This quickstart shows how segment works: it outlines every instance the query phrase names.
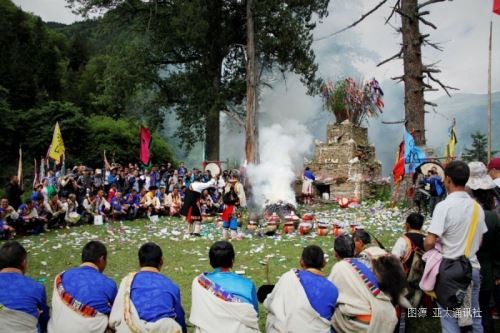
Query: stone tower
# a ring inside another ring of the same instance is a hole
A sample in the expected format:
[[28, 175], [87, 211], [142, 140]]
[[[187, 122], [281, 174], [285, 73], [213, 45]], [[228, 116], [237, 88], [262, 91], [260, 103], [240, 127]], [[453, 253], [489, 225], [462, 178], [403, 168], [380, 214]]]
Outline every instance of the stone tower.
[[315, 150], [314, 159], [305, 164], [314, 172], [317, 179], [315, 183], [318, 194], [329, 193], [330, 199], [334, 199], [338, 197], [365, 199], [369, 197], [375, 193], [379, 187], [379, 182], [381, 175], [381, 163], [376, 159], [375, 152], [375, 147], [368, 142], [368, 137], [367, 128], [355, 126], [348, 121], [338, 124], [327, 124], [327, 143], [317, 142], [315, 145]]

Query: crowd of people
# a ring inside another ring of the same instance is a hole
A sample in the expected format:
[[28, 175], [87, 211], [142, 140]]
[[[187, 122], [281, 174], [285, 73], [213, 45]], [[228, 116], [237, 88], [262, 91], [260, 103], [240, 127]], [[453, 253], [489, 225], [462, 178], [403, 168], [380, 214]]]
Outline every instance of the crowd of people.
[[[6, 196], [0, 200], [0, 237], [13, 239], [14, 235], [37, 234], [47, 231], [52, 228], [62, 228], [80, 224], [90, 224], [110, 220], [117, 220], [121, 221], [154, 216], [183, 216], [187, 222], [189, 234], [200, 235], [200, 222], [202, 218], [224, 212], [225, 206], [236, 206], [242, 208], [246, 207], [246, 196], [237, 170], [226, 171], [214, 176], [209, 170], [202, 171], [196, 168], [188, 170], [181, 161], [178, 168], [174, 168], [171, 163], [141, 169], [138, 165], [130, 164], [126, 166], [110, 165], [104, 170], [98, 169], [93, 170], [83, 165], [76, 166], [69, 172], [48, 170], [47, 174], [40, 177], [40, 182], [33, 185], [33, 193], [23, 202], [21, 198], [24, 192], [17, 176], [12, 176], [6, 187]], [[226, 214], [227, 223], [234, 217], [238, 216], [238, 211], [232, 208], [232, 214]], [[233, 194], [234, 200], [223, 200]], [[231, 228], [227, 225], [226, 232]]]
[[[440, 317], [442, 332], [495, 332], [490, 309], [494, 306], [500, 309], [500, 219], [495, 211], [500, 170], [500, 159], [489, 164], [490, 178], [486, 166], [479, 162], [466, 163], [454, 160], [446, 166], [443, 184], [447, 192], [446, 199], [437, 204], [427, 232], [422, 231], [424, 217], [418, 213], [409, 213], [404, 225], [405, 231], [388, 253], [379, 241], [363, 228], [336, 236], [333, 246], [336, 261], [328, 277], [323, 272], [326, 263], [324, 251], [318, 245], [307, 245], [303, 250], [297, 267], [282, 275], [275, 285], [264, 285], [257, 289], [251, 280], [232, 271], [236, 255], [233, 245], [227, 241], [217, 241], [210, 247], [208, 255], [213, 271], [196, 275], [192, 283], [189, 321], [196, 332], [258, 332], [259, 301], [267, 313], [265, 332], [367, 332], [388, 333], [401, 330], [407, 317], [417, 316], [416, 311], [425, 311], [420, 317], [431, 316]], [[4, 243], [0, 249], [0, 328], [12, 332], [70, 332], [102, 333], [107, 330], [121, 332], [187, 332], [187, 324], [178, 285], [159, 272], [164, 264], [163, 252], [157, 244], [149, 242], [141, 246], [138, 253], [140, 270], [127, 275], [118, 286], [103, 274], [108, 258], [105, 244], [92, 240], [83, 248], [81, 266], [68, 269], [55, 277], [50, 317], [44, 286], [24, 276], [27, 266], [27, 253], [20, 243], [12, 240]]]

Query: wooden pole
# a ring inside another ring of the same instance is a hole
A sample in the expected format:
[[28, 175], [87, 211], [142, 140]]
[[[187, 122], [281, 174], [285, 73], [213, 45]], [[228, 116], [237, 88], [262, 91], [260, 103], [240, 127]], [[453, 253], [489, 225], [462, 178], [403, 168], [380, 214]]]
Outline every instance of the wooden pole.
[[491, 160], [492, 144], [492, 85], [491, 81], [492, 59], [492, 21], [490, 20], [489, 43], [489, 52], [488, 75], [488, 156], [488, 164]]
[[245, 155], [247, 163], [250, 164], [255, 163], [256, 151], [259, 148], [255, 146], [256, 118], [256, 84], [255, 61], [254, 25], [253, 14], [253, 0], [247, 0], [246, 7], [247, 40], [246, 51], [247, 58], [246, 69], [246, 74], [247, 92], [246, 97], [247, 101], [246, 110], [246, 119], [245, 130], [246, 134], [245, 141]]

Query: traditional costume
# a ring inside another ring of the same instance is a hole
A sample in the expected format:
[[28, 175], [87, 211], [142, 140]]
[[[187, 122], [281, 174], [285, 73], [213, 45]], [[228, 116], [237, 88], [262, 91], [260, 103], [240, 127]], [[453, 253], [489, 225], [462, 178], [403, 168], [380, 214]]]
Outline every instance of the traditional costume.
[[392, 305], [390, 297], [381, 291], [378, 286], [378, 283], [372, 270], [370, 260], [382, 255], [386, 255], [385, 251], [377, 247], [369, 247], [360, 254], [360, 258], [345, 259], [335, 264], [328, 279], [334, 283], [340, 292], [337, 302], [337, 306], [332, 319], [332, 323], [334, 328], [337, 333], [347, 332], [352, 333], [363, 332], [378, 333], [393, 332], [398, 320], [394, 306]]
[[49, 318], [49, 310], [46, 301], [46, 293], [43, 285], [25, 276], [21, 273], [13, 272], [0, 272], [0, 330], [4, 332], [29, 333], [38, 333], [38, 324], [44, 332]]
[[302, 181], [303, 179], [302, 188], [302, 194], [304, 201], [304, 203], [309, 204], [311, 203], [313, 195], [313, 182], [315, 181], [315, 177], [312, 171], [308, 170], [305, 170], [303, 174]]
[[141, 271], [136, 273], [131, 273], [122, 280], [110, 315], [109, 326], [118, 333], [177, 333], [186, 332], [184, 313], [181, 305], [180, 292], [178, 287], [166, 277], [157, 272], [147, 271]]
[[249, 280], [236, 274], [229, 272], [224, 272], [217, 268], [213, 273], [203, 273], [194, 279], [192, 285], [192, 301], [190, 318], [189, 321], [195, 325], [195, 333], [210, 333], [215, 332], [236, 333], [259, 332], [258, 321], [258, 309], [256, 293], [254, 284]]
[[271, 294], [269, 294], [264, 302], [265, 309], [268, 311], [266, 325], [266, 333], [291, 332], [317, 332], [330, 333], [331, 329], [331, 318], [335, 310], [336, 303], [338, 296], [338, 291], [334, 284], [321, 275], [307, 270], [292, 270], [282, 275]]
[[52, 316], [49, 322], [48, 329], [48, 333], [62, 333], [71, 331], [73, 333], [102, 333], [108, 328], [108, 316], [111, 311], [111, 306], [117, 294], [117, 288], [115, 282], [101, 273], [96, 268], [89, 266], [81, 266], [76, 268], [71, 269], [56, 276], [54, 283], [54, 287], [52, 299]]
[[202, 191], [211, 187], [215, 187], [216, 183], [215, 179], [211, 179], [208, 183], [203, 183], [198, 180], [191, 183], [189, 187], [186, 191], [184, 203], [180, 211], [180, 214], [185, 217], [188, 227], [187, 231], [191, 234], [193, 233], [199, 235], [201, 228], [200, 220], [201, 221], [200, 203], [199, 203]]

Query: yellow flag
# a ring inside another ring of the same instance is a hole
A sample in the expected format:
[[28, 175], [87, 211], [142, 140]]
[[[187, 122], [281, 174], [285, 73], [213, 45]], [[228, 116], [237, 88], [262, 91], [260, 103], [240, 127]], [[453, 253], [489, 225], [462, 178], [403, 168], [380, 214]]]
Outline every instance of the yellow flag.
[[54, 131], [51, 145], [50, 146], [48, 156], [54, 160], [56, 161], [60, 161], [61, 157], [65, 151], [65, 149], [63, 141], [62, 136], [58, 122], [57, 121]]
[[454, 159], [455, 155], [455, 146], [457, 142], [457, 140], [454, 128], [453, 126], [450, 130], [450, 136], [446, 149], [445, 156], [447, 159], [447, 161], [450, 161]]

